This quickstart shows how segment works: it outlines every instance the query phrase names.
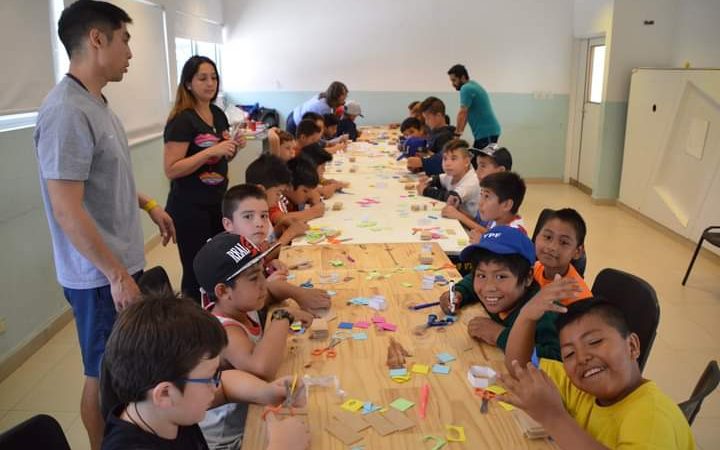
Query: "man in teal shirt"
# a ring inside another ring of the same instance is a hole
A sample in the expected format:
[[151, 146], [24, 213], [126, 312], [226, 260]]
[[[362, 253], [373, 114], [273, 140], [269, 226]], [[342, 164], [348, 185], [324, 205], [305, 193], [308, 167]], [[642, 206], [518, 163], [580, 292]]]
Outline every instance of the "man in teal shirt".
[[467, 69], [462, 64], [457, 64], [449, 69], [448, 74], [453, 87], [460, 92], [460, 109], [457, 116], [456, 135], [461, 136], [467, 123], [470, 127], [474, 137], [474, 148], [482, 149], [491, 143], [497, 142], [502, 129], [494, 114], [487, 92], [477, 82], [470, 80]]

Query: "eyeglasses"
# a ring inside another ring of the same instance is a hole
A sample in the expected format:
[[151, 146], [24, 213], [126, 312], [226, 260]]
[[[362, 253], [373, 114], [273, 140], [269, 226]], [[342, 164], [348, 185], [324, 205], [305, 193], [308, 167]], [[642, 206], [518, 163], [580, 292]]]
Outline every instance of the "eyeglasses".
[[219, 368], [213, 376], [214, 377], [206, 378], [182, 378], [177, 381], [189, 383], [204, 384], [209, 384], [214, 385], [215, 389], [219, 387], [221, 383], [221, 372]]

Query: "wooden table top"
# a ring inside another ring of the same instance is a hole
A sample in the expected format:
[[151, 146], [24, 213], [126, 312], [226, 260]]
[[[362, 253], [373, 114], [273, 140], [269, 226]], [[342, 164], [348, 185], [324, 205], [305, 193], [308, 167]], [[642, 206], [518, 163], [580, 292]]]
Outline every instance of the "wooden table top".
[[[467, 441], [463, 443], [450, 443], [451, 448], [534, 449], [555, 448], [548, 440], [530, 440], [523, 437], [511, 413], [491, 401], [488, 414], [480, 414], [481, 399], [475, 395], [466, 377], [470, 365], [485, 365], [501, 371], [503, 367], [503, 354], [497, 349], [474, 341], [467, 333], [467, 322], [476, 315], [484, 315], [482, 308], [476, 305], [464, 309], [457, 323], [442, 329], [431, 328], [419, 335], [414, 332], [433, 313], [443, 316], [438, 306], [413, 312], [407, 309], [407, 304], [435, 301], [447, 287], [435, 285], [432, 290], [420, 290], [423, 275], [436, 274], [459, 281], [460, 276], [437, 244], [432, 245], [434, 271], [417, 271], [422, 244], [406, 243], [292, 247], [283, 249], [281, 259], [290, 265], [303, 260], [311, 260], [312, 268], [291, 271], [297, 284], [310, 280], [317, 287], [335, 291], [332, 310], [338, 317], [328, 323], [331, 337], [340, 322], [371, 321], [376, 312], [367, 306], [346, 304], [351, 298], [383, 295], [387, 301], [387, 310], [376, 313], [397, 326], [396, 332], [352, 328], [351, 333], [366, 332], [367, 340], [345, 340], [336, 347], [337, 357], [333, 359], [311, 355], [312, 350], [325, 347], [330, 340], [309, 340], [309, 332], [291, 338], [287, 356], [277, 375], [295, 374], [316, 377], [335, 375], [347, 397], [341, 401], [334, 388], [310, 387], [308, 397], [308, 415], [303, 417], [310, 425], [313, 449], [340, 449], [349, 448], [325, 429], [344, 400], [355, 399], [386, 407], [400, 396], [416, 404], [404, 413], [416, 424], [413, 428], [381, 437], [372, 427], [360, 432], [364, 439], [348, 447], [363, 445], [365, 449], [431, 448], [432, 444], [421, 442], [423, 435], [446, 436], [446, 425], [463, 426]], [[390, 378], [386, 361], [388, 346], [391, 336], [413, 355], [406, 360], [409, 371], [414, 363], [431, 366], [437, 362], [435, 355], [441, 352], [449, 353], [458, 359], [447, 364], [451, 370], [447, 375], [431, 373], [424, 375], [412, 373], [410, 381], [400, 384]], [[263, 407], [250, 406], [242, 449], [265, 449], [265, 427], [260, 417]], [[426, 383], [431, 386], [426, 419], [419, 419], [420, 389]], [[341, 282], [336, 284], [320, 284], [320, 276], [337, 273]], [[343, 261], [343, 266], [332, 266], [338, 261]]]

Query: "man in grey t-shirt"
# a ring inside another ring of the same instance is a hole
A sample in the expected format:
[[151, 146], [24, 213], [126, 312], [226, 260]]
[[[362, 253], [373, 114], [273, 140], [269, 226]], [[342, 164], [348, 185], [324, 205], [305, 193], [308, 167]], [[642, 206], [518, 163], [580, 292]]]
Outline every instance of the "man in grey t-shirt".
[[99, 450], [105, 423], [100, 413], [98, 380], [101, 358], [117, 312], [140, 297], [140, 293], [135, 280], [141, 273], [145, 263], [139, 208], [145, 209], [160, 229], [164, 245], [175, 236], [172, 220], [156, 202], [136, 192], [126, 135], [119, 120], [109, 107], [101, 91], [108, 82], [121, 81], [131, 58], [127, 25], [131, 20], [125, 11], [106, 2], [85, 1], [72, 4], [64, 10], [58, 25], [60, 38], [70, 58], [70, 72], [49, 93], [40, 109], [34, 137], [39, 167], [41, 188], [52, 239], [57, 276], [75, 316], [86, 378], [81, 401], [81, 416], [89, 436], [91, 448]]

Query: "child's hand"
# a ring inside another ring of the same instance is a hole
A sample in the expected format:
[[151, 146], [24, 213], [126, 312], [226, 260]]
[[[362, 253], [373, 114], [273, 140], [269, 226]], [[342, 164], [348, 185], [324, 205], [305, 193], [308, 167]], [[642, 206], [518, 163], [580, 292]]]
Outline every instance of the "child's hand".
[[299, 308], [290, 307], [286, 308], [290, 314], [292, 314], [296, 321], [302, 321], [303, 327], [307, 328], [312, 324], [314, 317], [312, 314]]
[[267, 450], [304, 450], [310, 448], [310, 434], [307, 425], [301, 421], [298, 417], [290, 417], [280, 420], [276, 417], [274, 413], [269, 413], [266, 417], [268, 444]]
[[574, 279], [570, 278], [563, 278], [557, 273], [553, 282], [543, 287], [521, 310], [520, 315], [525, 318], [534, 321], [539, 320], [546, 311], [563, 313], [567, 312], [567, 308], [558, 302], [563, 299], [575, 297], [576, 292], [581, 292], [578, 282]]
[[274, 271], [268, 276], [267, 277], [265, 281], [269, 283], [279, 281], [286, 281], [287, 279], [287, 273], [277, 272], [279, 271]]
[[324, 215], [325, 207], [324, 203], [320, 202], [311, 207], [310, 210], [314, 212], [313, 213], [314, 218], [321, 217]]
[[479, 243], [485, 231], [481, 228], [471, 229], [469, 234], [470, 242], [471, 244], [475, 244]]
[[414, 171], [422, 168], [422, 162], [420, 157], [411, 156], [413, 157], [407, 157], [407, 169], [411, 171]]
[[310, 288], [312, 289], [307, 289], [303, 288], [302, 292], [294, 299], [303, 310], [312, 312], [313, 311], [321, 310], [330, 308], [331, 304], [331, 298], [325, 290]]
[[242, 133], [239, 133], [235, 135], [233, 139], [237, 146], [236, 149], [241, 149], [245, 147], [247, 143], [247, 139], [246, 138]]
[[[439, 299], [440, 303], [440, 307], [445, 314], [450, 314], [449, 291], [444, 291], [441, 295]], [[460, 303], [461, 305], [462, 299], [462, 294], [456, 290], [455, 293], [455, 303], [456, 307], [455, 311], [457, 315], [459, 308]]]
[[293, 238], [304, 235], [309, 228], [309, 226], [304, 222], [296, 220], [293, 220], [284, 232], [283, 235], [287, 234], [291, 241]]
[[418, 195], [423, 195], [423, 192], [427, 186], [429, 182], [430, 178], [426, 176], [421, 176], [418, 183], [417, 187], [416, 187]]
[[499, 335], [503, 331], [504, 327], [489, 318], [483, 317], [475, 317], [468, 323], [468, 332], [470, 336], [491, 345], [495, 346]]
[[566, 413], [559, 391], [553, 382], [545, 373], [528, 362], [526, 368], [513, 359], [512, 366], [514, 374], [500, 374], [499, 378], [508, 392], [496, 398], [511, 404], [525, 411], [535, 420], [541, 424], [549, 418], [557, 417]]
[[280, 272], [286, 276], [289, 274], [289, 270], [287, 265], [283, 262], [278, 259], [273, 259], [269, 264], [269, 266], [273, 268], [275, 272], [274, 273]]
[[449, 204], [451, 199], [457, 199], [452, 196], [448, 198], [448, 203], [442, 208], [441, 213], [442, 217], [453, 219], [458, 219], [462, 215], [458, 209], [453, 205]]
[[220, 158], [224, 157], [230, 159], [234, 157], [236, 150], [237, 145], [235, 141], [231, 140], [224, 140], [210, 147], [205, 150], [211, 158]]

